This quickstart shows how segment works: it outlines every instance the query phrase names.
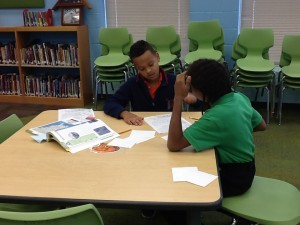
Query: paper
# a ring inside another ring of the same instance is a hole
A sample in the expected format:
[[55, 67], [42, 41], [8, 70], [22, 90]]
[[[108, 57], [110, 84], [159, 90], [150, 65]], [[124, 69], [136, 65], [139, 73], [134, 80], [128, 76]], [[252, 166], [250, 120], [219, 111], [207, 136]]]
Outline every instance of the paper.
[[132, 130], [130, 136], [126, 138], [120, 139], [122, 138], [117, 138], [108, 143], [109, 145], [113, 145], [126, 148], [131, 148], [136, 144], [146, 141], [147, 141], [155, 137], [155, 131], [139, 130]]
[[95, 117], [94, 111], [92, 109], [78, 108], [74, 108], [70, 109], [59, 109], [58, 112], [58, 120], [67, 120], [71, 118], [73, 118], [78, 121], [85, 121], [94, 119]]
[[204, 187], [208, 185], [210, 183], [217, 178], [217, 176], [207, 173], [203, 172], [198, 170], [197, 167], [174, 167], [176, 168], [172, 168], [173, 181], [176, 182], [181, 181], [179, 182], [184, 182], [184, 181], [200, 186]]
[[193, 171], [198, 171], [197, 167], [174, 167], [176, 168], [172, 168], [173, 181], [175, 182], [182, 181], [186, 181], [186, 176], [188, 175], [185, 175]]
[[[171, 116], [171, 112], [170, 114], [159, 115], [155, 116], [145, 117], [144, 120], [146, 122], [155, 130], [159, 133], [168, 133]], [[181, 118], [182, 125], [182, 129], [184, 130], [191, 125], [188, 121], [183, 118]]]

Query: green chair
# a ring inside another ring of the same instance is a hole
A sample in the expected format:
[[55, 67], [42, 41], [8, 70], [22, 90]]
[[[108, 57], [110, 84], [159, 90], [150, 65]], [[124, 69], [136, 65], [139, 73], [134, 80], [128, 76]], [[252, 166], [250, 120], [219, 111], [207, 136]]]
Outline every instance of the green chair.
[[129, 56], [128, 56], [130, 48], [132, 44], [132, 35], [128, 33], [127, 28], [123, 27], [116, 28], [101, 28], [99, 32], [99, 42], [101, 46], [101, 55], [95, 59], [94, 63], [93, 76], [93, 84], [94, 108], [97, 109], [97, 104], [98, 86], [100, 86], [100, 95], [104, 94], [103, 85], [105, 86], [105, 94], [108, 94], [107, 87], [107, 83], [110, 83], [113, 91], [113, 83], [118, 82], [124, 82], [131, 73], [132, 67]]
[[295, 186], [283, 181], [259, 176], [255, 176], [252, 186], [246, 193], [238, 196], [224, 198], [222, 204], [222, 210], [235, 216], [261, 224], [268, 225], [297, 225], [300, 221], [300, 192]]
[[300, 35], [285, 35], [283, 39], [282, 50], [280, 60], [280, 64], [281, 70], [279, 78], [280, 78], [279, 87], [279, 101], [278, 112], [279, 124], [281, 124], [282, 120], [282, 107], [284, 90], [288, 88], [295, 90], [296, 89], [300, 89]]
[[159, 64], [164, 70], [169, 72], [172, 71], [175, 75], [177, 72], [179, 68], [180, 70], [181, 63], [179, 58], [178, 55], [180, 56], [181, 49], [181, 45], [179, 36], [176, 32], [174, 26], [169, 25], [171, 26], [158, 26], [148, 27], [146, 33], [146, 41], [150, 43], [153, 47], [159, 54], [160, 56], [160, 60]]
[[17, 131], [24, 126], [23, 123], [16, 114], [13, 114], [8, 117], [0, 121], [0, 144], [3, 142]]
[[102, 220], [101, 216], [96, 208], [91, 204], [87, 204], [85, 205], [58, 210], [43, 212], [14, 212], [0, 211], [0, 224], [11, 225], [30, 225], [28, 224], [35, 225], [74, 225], [102, 225], [104, 224]]
[[[264, 28], [258, 28], [254, 29], [250, 28], [243, 28], [240, 33], [236, 41], [233, 46], [232, 54], [232, 58], [236, 58], [236, 64], [231, 73], [233, 88], [236, 91], [238, 87], [247, 88], [256, 88], [255, 102], [257, 99], [259, 89], [266, 90], [267, 94], [267, 102], [266, 100], [267, 108], [267, 124], [270, 120], [270, 110], [273, 114], [275, 106], [275, 75], [273, 70], [275, 66], [273, 62], [268, 58], [268, 53], [269, 49], [273, 46], [274, 42], [274, 34], [272, 29]], [[271, 105], [271, 111], [270, 108], [270, 103]]]
[[[224, 38], [222, 28], [218, 20], [212, 20], [208, 21], [193, 21], [189, 22], [188, 27], [188, 37], [190, 44], [190, 52], [186, 54], [184, 59], [185, 63], [185, 68], [193, 62], [199, 59], [204, 58], [214, 59], [215, 60], [221, 62], [223, 54], [224, 48]], [[195, 45], [197, 47], [195, 50]]]

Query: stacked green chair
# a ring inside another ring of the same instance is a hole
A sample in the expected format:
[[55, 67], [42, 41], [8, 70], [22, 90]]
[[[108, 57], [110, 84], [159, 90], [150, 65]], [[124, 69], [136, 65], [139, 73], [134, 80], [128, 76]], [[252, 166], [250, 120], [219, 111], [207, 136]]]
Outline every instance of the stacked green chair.
[[[267, 123], [269, 123], [270, 117], [270, 111], [274, 112], [275, 93], [274, 82], [275, 76], [273, 70], [275, 66], [273, 62], [268, 58], [268, 51], [274, 44], [274, 34], [272, 29], [264, 28], [258, 28], [254, 29], [250, 28], [243, 28], [240, 33], [233, 47], [234, 57], [237, 58], [235, 67], [231, 73], [232, 78], [233, 88], [236, 91], [238, 87], [247, 88], [254, 88], [258, 91], [260, 89], [266, 90], [267, 94]], [[271, 104], [271, 111], [270, 108], [270, 102]], [[256, 101], [257, 93], [255, 99]]]
[[181, 45], [180, 38], [176, 31], [174, 27], [170, 25], [171, 26], [158, 26], [148, 27], [146, 33], [146, 41], [150, 43], [153, 47], [160, 55], [160, 60], [159, 64], [165, 71], [174, 73], [175, 74], [182, 72], [182, 65], [180, 59], [181, 49]]
[[128, 57], [130, 47], [132, 44], [132, 37], [129, 33], [127, 28], [123, 27], [119, 27], [117, 28], [101, 28], [99, 34], [99, 40], [102, 50], [102, 54], [95, 59], [94, 63], [93, 80], [94, 84], [93, 86], [94, 104], [95, 110], [97, 106], [98, 86], [100, 86], [100, 94], [102, 95], [104, 92], [102, 87], [105, 86], [105, 94], [108, 94], [107, 87], [107, 83], [110, 83], [113, 91], [113, 83], [117, 82], [120, 83], [125, 82], [131, 71], [131, 64], [129, 56]]
[[281, 70], [279, 78], [280, 78], [279, 87], [279, 103], [278, 110], [279, 124], [281, 124], [282, 120], [282, 107], [284, 90], [287, 88], [294, 89], [299, 89], [300, 87], [300, 36], [298, 35], [285, 35], [283, 40], [281, 56], [280, 60], [280, 64]]
[[93, 204], [87, 204], [80, 206], [72, 207], [64, 209], [50, 211], [44, 212], [14, 212], [0, 211], [0, 224], [11, 225], [42, 225], [40, 224], [47, 225], [54, 225], [52, 224], [61, 225], [102, 225], [104, 224], [100, 214]]
[[234, 221], [239, 218], [241, 218], [261, 224], [268, 225], [297, 225], [300, 221], [300, 192], [296, 187], [286, 182], [280, 180], [257, 176], [255, 176], [253, 183], [250, 189], [242, 195], [231, 197], [224, 197], [222, 204], [222, 209], [225, 213], [229, 213], [235, 217]]
[[206, 58], [213, 59], [222, 63], [224, 62], [225, 53], [224, 50], [224, 39], [223, 30], [218, 20], [212, 20], [208, 21], [193, 21], [189, 22], [188, 27], [189, 51], [186, 55], [184, 59], [185, 63], [185, 69], [193, 62], [199, 59]]

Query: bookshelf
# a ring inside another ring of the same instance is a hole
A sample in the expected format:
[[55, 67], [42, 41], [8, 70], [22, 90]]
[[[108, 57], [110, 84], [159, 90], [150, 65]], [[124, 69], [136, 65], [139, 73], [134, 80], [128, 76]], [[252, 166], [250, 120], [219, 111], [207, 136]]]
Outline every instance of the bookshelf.
[[[88, 27], [84, 25], [82, 26], [59, 26], [37, 27], [0, 27], [0, 44], [1, 48], [0, 65], [0, 102], [34, 104], [38, 104], [81, 107], [92, 101], [89, 40], [88, 31]], [[12, 49], [11, 45], [15, 46]]]

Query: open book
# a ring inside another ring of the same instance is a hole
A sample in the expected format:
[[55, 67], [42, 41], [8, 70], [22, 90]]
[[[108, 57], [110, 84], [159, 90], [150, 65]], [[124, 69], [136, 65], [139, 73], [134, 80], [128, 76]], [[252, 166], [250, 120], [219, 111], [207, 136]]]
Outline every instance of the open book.
[[65, 121], [58, 121], [41, 126], [29, 129], [28, 131], [35, 135], [31, 136], [37, 141], [40, 142], [44, 140], [48, 141], [53, 140], [57, 141], [65, 150], [74, 153], [88, 148], [99, 144], [112, 139], [118, 137], [119, 135], [102, 121], [98, 119], [93, 120], [77, 123], [79, 122], [71, 120]]

